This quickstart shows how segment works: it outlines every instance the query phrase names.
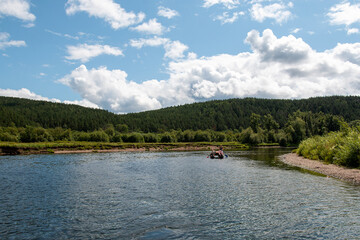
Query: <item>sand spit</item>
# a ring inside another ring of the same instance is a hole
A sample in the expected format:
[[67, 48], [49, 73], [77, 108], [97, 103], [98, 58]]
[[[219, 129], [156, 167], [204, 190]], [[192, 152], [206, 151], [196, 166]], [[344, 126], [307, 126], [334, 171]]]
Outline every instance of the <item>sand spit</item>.
[[360, 184], [360, 169], [351, 169], [331, 164], [325, 164], [319, 161], [307, 159], [298, 155], [294, 153], [290, 153], [282, 156], [280, 158], [281, 161], [287, 164], [305, 169], [323, 174], [332, 177], [339, 179], [356, 184]]

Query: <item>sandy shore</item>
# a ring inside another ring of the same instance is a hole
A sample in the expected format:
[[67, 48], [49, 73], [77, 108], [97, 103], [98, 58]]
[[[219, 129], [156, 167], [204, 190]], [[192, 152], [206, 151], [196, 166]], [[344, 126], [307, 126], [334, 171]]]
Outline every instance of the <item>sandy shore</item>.
[[287, 164], [316, 172], [332, 177], [339, 179], [356, 184], [360, 184], [360, 170], [356, 169], [350, 169], [331, 164], [325, 164], [319, 161], [312, 160], [301, 157], [294, 153], [290, 153], [282, 156], [280, 158], [281, 161]]

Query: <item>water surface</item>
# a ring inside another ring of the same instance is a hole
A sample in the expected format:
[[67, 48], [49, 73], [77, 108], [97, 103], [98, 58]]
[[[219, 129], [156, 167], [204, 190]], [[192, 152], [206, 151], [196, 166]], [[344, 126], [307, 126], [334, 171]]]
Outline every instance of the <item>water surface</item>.
[[229, 158], [223, 160], [209, 159], [206, 152], [132, 153], [115, 153], [52, 155], [10, 156], [0, 157], [0, 239], [360, 239], [360, 187], [337, 180], [307, 173], [285, 165], [276, 160], [277, 155], [288, 152], [288, 149], [256, 149], [251, 151], [241, 152], [229, 152]]

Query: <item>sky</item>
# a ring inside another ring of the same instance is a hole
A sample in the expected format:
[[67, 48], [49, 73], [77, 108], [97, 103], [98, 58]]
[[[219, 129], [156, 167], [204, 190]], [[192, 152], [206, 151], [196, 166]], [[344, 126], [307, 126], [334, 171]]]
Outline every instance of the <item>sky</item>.
[[115, 113], [130, 113], [211, 100], [249, 97], [279, 99], [293, 99], [337, 95], [360, 95], [360, 0], [148, 0], [0, 0], [0, 95], [81, 105], [88, 107], [105, 109]]

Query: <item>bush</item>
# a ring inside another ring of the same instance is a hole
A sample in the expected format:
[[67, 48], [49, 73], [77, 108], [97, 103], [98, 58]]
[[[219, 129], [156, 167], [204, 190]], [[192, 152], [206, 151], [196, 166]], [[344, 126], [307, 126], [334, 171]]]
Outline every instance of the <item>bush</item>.
[[65, 129], [58, 127], [56, 128], [47, 130], [52, 137], [53, 137], [54, 141], [72, 141], [73, 139], [73, 137], [71, 129]]
[[122, 135], [118, 133], [116, 134], [111, 138], [111, 142], [123, 143], [121, 142], [123, 142]]
[[219, 142], [226, 142], [227, 140], [227, 135], [225, 133], [221, 132], [214, 132], [213, 135], [212, 139], [214, 140], [212, 141]]
[[194, 142], [195, 136], [195, 132], [191, 130], [186, 130], [180, 134], [179, 141], [182, 142]]
[[20, 138], [21, 142], [42, 142], [53, 141], [53, 139], [52, 137], [44, 128], [40, 127], [35, 127], [27, 126], [24, 131], [20, 134]]
[[212, 138], [211, 140], [211, 134], [207, 131], [200, 131], [200, 130], [195, 132], [194, 141], [197, 142], [211, 142]]
[[171, 134], [169, 133], [165, 133], [161, 135], [161, 139], [160, 140], [161, 143], [168, 143], [175, 142], [175, 140]]
[[90, 133], [86, 132], [75, 132], [73, 135], [75, 141], [90, 141], [91, 138]]
[[0, 135], [0, 141], [14, 142], [18, 142], [18, 137], [10, 134], [11, 133], [5, 132], [1, 132]]
[[123, 135], [123, 140], [124, 142], [137, 143], [142, 143], [144, 142], [144, 138], [142, 134], [138, 133], [133, 133], [129, 135]]
[[156, 134], [150, 133], [145, 134], [143, 135], [144, 139], [145, 142], [148, 143], [157, 143], [158, 141], [158, 136]]
[[92, 132], [90, 134], [90, 141], [97, 142], [109, 142], [109, 137], [103, 130], [100, 130]]
[[316, 136], [308, 139], [301, 142], [297, 150], [298, 154], [310, 159], [321, 160], [329, 163], [333, 163], [337, 165], [356, 168], [360, 167], [360, 136], [358, 130], [354, 129], [348, 129], [344, 132], [336, 132], [330, 133], [324, 136]]

